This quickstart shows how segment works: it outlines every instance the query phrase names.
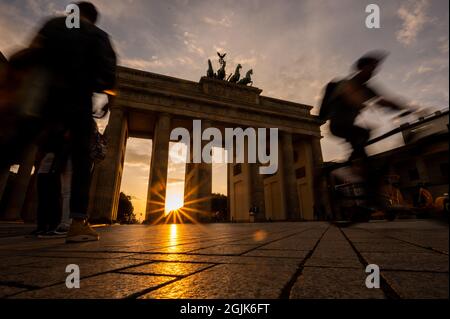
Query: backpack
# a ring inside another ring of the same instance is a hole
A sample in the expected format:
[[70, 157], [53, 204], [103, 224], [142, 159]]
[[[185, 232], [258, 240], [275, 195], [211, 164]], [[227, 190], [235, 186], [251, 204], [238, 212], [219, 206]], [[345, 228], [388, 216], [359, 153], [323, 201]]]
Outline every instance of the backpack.
[[342, 81], [332, 81], [327, 84], [320, 108], [319, 114], [319, 118], [325, 121], [330, 119], [332, 116], [336, 106], [335, 104], [336, 100], [336, 89]]

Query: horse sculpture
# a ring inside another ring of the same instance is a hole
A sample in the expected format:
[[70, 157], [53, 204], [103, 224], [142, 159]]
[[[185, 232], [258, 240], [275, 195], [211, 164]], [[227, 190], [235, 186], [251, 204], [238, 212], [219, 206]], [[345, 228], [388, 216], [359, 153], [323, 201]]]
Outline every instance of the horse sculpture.
[[251, 75], [253, 74], [253, 70], [251, 68], [248, 72], [247, 70], [246, 76], [239, 81], [238, 84], [245, 85], [249, 85], [247, 84], [253, 85], [253, 80], [252, 82]]
[[221, 66], [221, 67], [217, 72], [217, 79], [222, 80], [224, 80], [226, 75], [225, 66], [226, 68], [226, 61], [222, 61]]
[[235, 72], [234, 74], [229, 76], [228, 81], [232, 83], [237, 83], [239, 81], [240, 77], [240, 72], [239, 72], [242, 67], [241, 64], [238, 64], [235, 70]]
[[216, 76], [216, 74], [214, 72], [211, 61], [212, 60], [208, 59], [208, 66], [207, 75], [205, 75], [209, 78], [215, 78]]
[[[225, 59], [226, 53], [222, 54], [218, 52], [216, 53], [219, 57], [219, 61], [220, 67], [217, 71], [217, 73], [215, 73], [210, 59], [208, 59], [208, 69], [206, 73], [206, 77], [209, 78], [221, 80], [225, 80], [226, 76], [226, 63]], [[234, 74], [230, 74], [226, 80], [232, 83], [236, 83], [242, 85], [249, 85], [247, 84], [253, 85], [253, 80], [252, 82], [251, 75], [253, 74], [253, 70], [251, 69], [247, 72], [244, 78], [240, 79], [241, 76], [240, 71], [242, 68], [242, 64], [237, 64]]]

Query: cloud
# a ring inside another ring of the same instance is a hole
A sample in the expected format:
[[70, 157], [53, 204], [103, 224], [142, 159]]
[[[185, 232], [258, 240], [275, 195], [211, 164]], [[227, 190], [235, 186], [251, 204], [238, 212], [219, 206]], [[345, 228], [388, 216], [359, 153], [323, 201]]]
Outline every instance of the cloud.
[[215, 26], [219, 26], [227, 28], [231, 28], [232, 26], [232, 24], [230, 18], [227, 16], [226, 16], [219, 20], [213, 19], [215, 18], [205, 17], [203, 18], [203, 22], [209, 25]]
[[438, 48], [441, 53], [444, 54], [448, 55], [449, 51], [449, 38], [444, 36], [444, 37], [439, 38], [438, 43], [439, 41], [439, 46]]
[[403, 28], [396, 33], [397, 39], [399, 42], [406, 46], [409, 46], [415, 43], [419, 33], [430, 20], [430, 19], [427, 15], [427, 11], [429, 4], [428, 0], [419, 0], [417, 1], [409, 1], [405, 4], [400, 7], [397, 12], [398, 17], [403, 21], [402, 27]]
[[[254, 85], [264, 90], [263, 95], [317, 106], [322, 96], [322, 88], [333, 78], [346, 76], [352, 63], [363, 53], [376, 48], [389, 50], [391, 54], [379, 76], [387, 91], [399, 93], [420, 105], [448, 106], [448, 1], [412, 0], [394, 2], [387, 0], [379, 0], [383, 17], [383, 29], [379, 32], [369, 32], [364, 25], [364, 3], [358, 0], [334, 1], [301, 0], [265, 1], [252, 0], [202, 1], [180, 0], [165, 1], [131, 0], [93, 0], [101, 12], [100, 27], [110, 34], [118, 53], [120, 64], [135, 68], [195, 81], [205, 74], [207, 67], [207, 58], [211, 57], [215, 70], [217, 66], [216, 51], [227, 52], [227, 73], [233, 72], [237, 62], [243, 65], [242, 75], [251, 67], [254, 71]], [[7, 56], [19, 45], [26, 44], [44, 18], [59, 10], [63, 10], [70, 0], [9, 0], [0, 2], [0, 48]], [[141, 177], [148, 178], [148, 174], [141, 171], [150, 164], [143, 154], [150, 156], [151, 149], [135, 139], [129, 139], [127, 146], [126, 161], [136, 173], [133, 177], [140, 181]], [[325, 159], [342, 158], [349, 149], [345, 144], [340, 145], [338, 139], [333, 139], [324, 127], [323, 151]], [[389, 118], [382, 117], [379, 122], [394, 126]], [[106, 119], [99, 124], [104, 128]], [[317, 107], [311, 112], [317, 115]]]
[[166, 58], [167, 59], [158, 59], [157, 56], [152, 56], [148, 59], [136, 58], [123, 58], [120, 60], [122, 65], [142, 70], [145, 70], [160, 69], [172, 66], [174, 65], [174, 61], [170, 59]]

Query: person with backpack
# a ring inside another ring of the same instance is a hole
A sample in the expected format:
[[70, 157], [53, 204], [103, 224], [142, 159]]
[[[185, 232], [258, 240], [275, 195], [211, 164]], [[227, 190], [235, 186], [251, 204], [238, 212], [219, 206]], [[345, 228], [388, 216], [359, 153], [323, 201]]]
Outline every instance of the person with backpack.
[[385, 59], [387, 54], [383, 52], [374, 51], [366, 54], [359, 59], [354, 65], [354, 74], [348, 78], [338, 81], [331, 82], [327, 85], [320, 109], [319, 117], [324, 120], [330, 120], [330, 130], [333, 135], [344, 139], [351, 144], [353, 151], [348, 160], [365, 159], [367, 155], [365, 148], [370, 136], [370, 131], [366, 128], [361, 127], [355, 124], [355, 120], [361, 112], [367, 105], [368, 102], [375, 100], [376, 105], [389, 108], [395, 111], [402, 111], [401, 116], [407, 115], [411, 113], [407, 108], [395, 102], [385, 98], [369, 85], [369, 82], [375, 74], [380, 64]]
[[37, 34], [32, 43], [31, 48], [40, 51], [43, 57], [42, 62], [51, 74], [51, 85], [42, 117], [48, 122], [60, 122], [70, 135], [69, 147], [72, 170], [70, 193], [70, 215], [72, 222], [66, 238], [67, 243], [99, 240], [99, 236], [87, 223], [87, 217], [91, 171], [93, 163], [91, 156], [92, 136], [94, 129], [94, 122], [92, 118], [92, 93], [113, 89], [115, 83], [116, 61], [116, 56], [107, 34], [95, 25], [98, 18], [98, 12], [94, 5], [88, 2], [77, 2], [80, 14], [80, 28], [67, 28], [66, 23], [66, 17], [57, 17], [49, 20]]

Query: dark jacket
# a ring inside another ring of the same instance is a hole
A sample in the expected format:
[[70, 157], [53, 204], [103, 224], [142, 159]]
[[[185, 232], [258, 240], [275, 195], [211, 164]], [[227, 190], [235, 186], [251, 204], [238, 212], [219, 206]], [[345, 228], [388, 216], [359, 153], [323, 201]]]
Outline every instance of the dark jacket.
[[108, 36], [105, 32], [93, 24], [80, 20], [80, 28], [74, 28], [70, 29], [66, 27], [66, 17], [58, 17], [48, 21], [38, 33], [38, 41], [44, 52], [45, 62], [50, 68], [55, 78], [55, 89], [60, 89], [67, 92], [72, 96], [79, 94], [90, 94], [113, 88], [115, 82], [116, 62], [116, 56]]

